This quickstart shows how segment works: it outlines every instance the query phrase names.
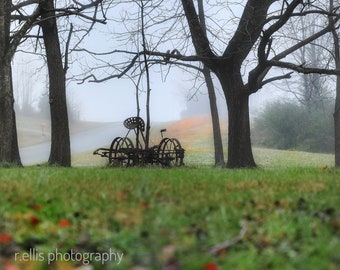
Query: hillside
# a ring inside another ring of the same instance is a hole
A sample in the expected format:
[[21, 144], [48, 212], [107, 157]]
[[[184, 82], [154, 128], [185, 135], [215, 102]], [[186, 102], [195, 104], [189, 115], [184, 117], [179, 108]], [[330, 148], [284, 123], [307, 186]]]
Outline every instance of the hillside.
[[[167, 130], [165, 135], [166, 137], [177, 138], [181, 143], [183, 147], [188, 151], [210, 151], [213, 147], [213, 135], [211, 119], [210, 115], [197, 115], [199, 116], [184, 118], [178, 121], [167, 123], [160, 124], [155, 127], [152, 131], [152, 140], [157, 140], [156, 138], [160, 136], [154, 131], [162, 128], [166, 128]], [[221, 122], [221, 128], [223, 140], [226, 140], [227, 134], [226, 121]]]
[[[200, 115], [200, 116], [185, 118], [178, 121], [154, 124], [151, 128], [151, 145], [158, 145], [161, 139], [159, 130], [166, 128], [167, 130], [164, 136], [178, 139], [185, 150], [185, 164], [190, 165], [211, 165], [214, 163], [212, 127], [209, 115]], [[267, 167], [302, 166], [333, 166], [334, 162], [334, 155], [312, 153], [293, 151], [286, 151], [254, 147], [254, 156], [258, 165]], [[50, 140], [50, 122], [38, 115], [33, 116], [22, 116], [18, 115], [17, 120], [19, 147], [23, 147], [48, 141]], [[89, 151], [82, 154], [77, 154], [72, 156], [72, 164], [75, 166], [101, 166], [105, 165], [106, 160], [92, 154], [93, 151]], [[84, 122], [71, 122], [70, 127], [71, 134], [92, 129], [101, 126], [108, 124], [106, 123]], [[227, 130], [226, 121], [223, 121], [221, 126], [222, 132], [223, 143], [225, 147], [225, 159], [227, 156]]]

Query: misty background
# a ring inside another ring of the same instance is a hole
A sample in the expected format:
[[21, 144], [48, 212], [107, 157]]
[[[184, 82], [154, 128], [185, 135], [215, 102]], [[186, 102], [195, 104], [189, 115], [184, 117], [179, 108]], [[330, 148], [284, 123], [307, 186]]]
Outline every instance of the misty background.
[[[94, 63], [94, 58], [82, 53], [72, 52], [68, 74], [69, 79], [67, 87], [68, 108], [70, 123], [71, 133], [75, 134], [83, 131], [76, 123], [80, 121], [93, 123], [86, 128], [93, 129], [98, 127], [97, 123], [122, 123], [126, 118], [137, 115], [135, 86], [129, 78], [113, 79], [101, 83], [85, 82], [81, 84], [75, 78], [76, 74], [80, 80], [83, 70]], [[42, 138], [32, 142], [37, 143], [49, 140], [49, 107], [47, 70], [42, 56], [38, 54], [28, 53], [27, 47], [32, 51], [33, 44], [26, 44], [16, 53], [13, 63], [13, 81], [19, 138], [19, 144], [23, 147], [33, 141], [28, 138], [38, 135]], [[183, 118], [210, 114], [209, 101], [206, 86], [202, 83], [194, 83], [195, 77], [192, 73], [186, 72], [173, 66], [164, 73], [157, 68], [151, 69], [151, 101], [150, 105], [151, 123], [177, 121]], [[255, 94], [250, 96], [250, 113], [251, 121], [255, 121], [266, 110], [266, 106], [276, 101], [285, 102], [297, 102], [295, 92], [301, 86], [295, 82], [299, 80], [299, 75], [295, 74], [288, 82], [283, 81], [266, 85]], [[112, 32], [118, 33], [127, 31], [127, 25], [123, 26], [113, 20], [109, 20], [107, 25], [97, 25], [84, 41], [83, 47], [93, 51], [102, 52], [124, 47], [133, 50], [136, 40], [126, 43], [122, 40], [116, 39]], [[226, 121], [227, 111], [224, 97], [219, 85], [218, 80], [214, 80], [217, 102], [221, 121]], [[108, 18], [119, 18], [127, 9], [122, 4], [122, 9], [111, 9]], [[243, 9], [239, 4], [234, 4], [231, 15], [238, 19]], [[139, 94], [142, 118], [145, 114], [145, 92]], [[265, 135], [257, 132], [254, 141], [260, 144], [264, 144]], [[287, 149], [296, 147], [293, 145], [276, 145], [272, 142], [268, 147]], [[110, 62], [112, 57], [118, 62], [120, 56], [107, 56], [105, 61]], [[331, 89], [334, 84], [332, 77], [326, 77]], [[161, 45], [166, 49], [172, 47], [171, 42]], [[275, 119], [276, 123], [280, 123], [286, 119]], [[313, 132], [323, 133], [323, 129], [317, 129]], [[328, 118], [331, 112], [324, 112]], [[106, 135], [110, 141], [113, 136]], [[228, 13], [232, 9], [223, 11]], [[109, 69], [103, 73], [110, 73]], [[288, 132], [287, 136], [293, 136]], [[105, 140], [102, 144], [108, 143]], [[308, 150], [306, 147], [301, 150]]]

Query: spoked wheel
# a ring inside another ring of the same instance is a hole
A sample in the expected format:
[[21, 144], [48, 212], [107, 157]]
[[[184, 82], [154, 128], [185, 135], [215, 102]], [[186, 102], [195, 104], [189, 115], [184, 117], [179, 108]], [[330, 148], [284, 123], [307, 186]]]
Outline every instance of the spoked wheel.
[[133, 159], [134, 153], [134, 149], [133, 142], [127, 137], [124, 138], [120, 137], [116, 137], [111, 144], [109, 158], [110, 165], [116, 165], [125, 167], [134, 165], [133, 164], [134, 158]]
[[171, 167], [176, 166], [182, 166], [183, 164], [184, 153], [184, 149], [182, 148], [180, 143], [177, 139], [173, 138], [172, 139], [168, 138], [164, 138], [160, 143], [158, 149], [158, 158], [160, 162], [162, 165]]
[[119, 137], [116, 137], [112, 142], [109, 149], [109, 163], [110, 165], [114, 165], [115, 162], [114, 157], [116, 156], [116, 152], [115, 154], [119, 141], [123, 138]]

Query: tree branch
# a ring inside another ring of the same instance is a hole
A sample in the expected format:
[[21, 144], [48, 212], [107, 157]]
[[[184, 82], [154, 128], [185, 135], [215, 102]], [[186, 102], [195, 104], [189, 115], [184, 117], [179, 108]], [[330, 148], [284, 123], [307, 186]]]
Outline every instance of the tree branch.
[[210, 62], [209, 59], [216, 59], [215, 55], [212, 51], [210, 47], [210, 43], [200, 23], [199, 18], [192, 0], [182, 0], [182, 3], [185, 14], [190, 30], [191, 34], [192, 42], [195, 48], [197, 54], [208, 67], [213, 67], [213, 62], [215, 61]]
[[268, 61], [268, 62], [270, 66], [274, 66], [284, 68], [290, 69], [295, 71], [299, 73], [308, 74], [316, 73], [316, 74], [335, 75], [340, 75], [340, 70], [335, 70], [316, 68], [310, 67], [306, 67], [302, 65], [297, 65], [292, 63], [274, 60], [273, 60]]
[[284, 26], [291, 16], [295, 9], [301, 2], [301, 0], [295, 0], [290, 4], [289, 4], [285, 11], [280, 15], [278, 20], [266, 30], [263, 33], [263, 35], [259, 44], [258, 51], [258, 64], [253, 70], [249, 72], [248, 84], [250, 93], [254, 93], [263, 86], [263, 80], [269, 71], [270, 69], [267, 60], [269, 56], [270, 47], [272, 46], [272, 35]]
[[12, 59], [14, 55], [16, 50], [20, 43], [22, 39], [26, 34], [35, 22], [36, 20], [40, 15], [40, 11], [39, 7], [37, 7], [29, 18], [30, 19], [27, 19], [20, 29], [12, 36], [9, 49], [7, 55], [10, 59]]
[[20, 2], [14, 5], [12, 3], [11, 12], [12, 12], [16, 10], [20, 10], [19, 9], [24, 7], [27, 6], [34, 4], [39, 4], [39, 0], [25, 0], [27, 1]]
[[[274, 0], [264, 0], [260, 1], [254, 0], [248, 0], [238, 26], [223, 55], [224, 58], [228, 57], [233, 58], [233, 62], [239, 66], [241, 66], [244, 60], [248, 55], [255, 43], [258, 39], [260, 35], [263, 28], [264, 23], [266, 19], [267, 12], [273, 1]], [[301, 0], [294, 0], [299, 1]]]
[[69, 47], [73, 31], [73, 24], [71, 23], [69, 32], [68, 37], [66, 42], [65, 51], [65, 55], [64, 66], [63, 70], [64, 68], [64, 73], [66, 74], [69, 67], [68, 66]]
[[[202, 68], [189, 64], [170, 60], [173, 59], [185, 61], [189, 61], [200, 62], [202, 61], [196, 56], [184, 56], [180, 54], [174, 50], [170, 53], [170, 52], [165, 53], [159, 52], [155, 52], [146, 50], [146, 51], [135, 52], [120, 50], [115, 50], [110, 52], [104, 53], [94, 53], [85, 49], [77, 50], [78, 51], [84, 51], [91, 54], [100, 55], [106, 55], [116, 53], [122, 53], [133, 54], [134, 56], [130, 61], [128, 65], [124, 67], [124, 68], [120, 73], [111, 75], [101, 79], [99, 79], [93, 74], [89, 75], [78, 82], [78, 84], [82, 84], [86, 81], [98, 83], [106, 81], [115, 78], [121, 78], [129, 72], [134, 66], [138, 62], [138, 58], [144, 54], [150, 56], [154, 56], [162, 58], [160, 59], [148, 59], [148, 62], [159, 64], [167, 65], [168, 64], [172, 64], [177, 66], [193, 68], [201, 72], [203, 71]], [[91, 78], [93, 80], [87, 80]]]
[[80, 11], [82, 11], [86, 9], [90, 9], [89, 8], [97, 6], [103, 2], [105, 0], [101, 0], [91, 1], [91, 3], [87, 4], [83, 4], [78, 1], [74, 0], [72, 1], [78, 6], [79, 6], [81, 7], [77, 9]]
[[[272, 35], [280, 29], [287, 21], [292, 15], [295, 8], [300, 4], [300, 0], [294, 0], [288, 7], [282, 18], [275, 23], [264, 32], [263, 37], [260, 43], [258, 51], [259, 62], [257, 66], [249, 73], [248, 85], [251, 87], [250, 92], [253, 93], [262, 87], [262, 83], [263, 78], [267, 75], [271, 67], [271, 63], [286, 63], [273, 66], [280, 66], [286, 68], [292, 67], [292, 69], [298, 72], [303, 73], [300, 66], [290, 63], [283, 62], [279, 62], [279, 60], [284, 58], [289, 55], [324, 35], [327, 33], [331, 32], [334, 27], [333, 25], [329, 24], [323, 29], [316, 33], [303, 40], [302, 40], [291, 47], [276, 55], [269, 61], [267, 61], [268, 53], [266, 49], [267, 44], [270, 44], [270, 40]], [[328, 74], [335, 75], [332, 71], [325, 69], [318, 69], [308, 68], [304, 67], [307, 73], [305, 74], [311, 73]]]
[[290, 72], [288, 73], [280, 76], [276, 76], [263, 81], [261, 85], [261, 88], [265, 85], [272, 82], [284, 79], [290, 79], [292, 74], [295, 72]]

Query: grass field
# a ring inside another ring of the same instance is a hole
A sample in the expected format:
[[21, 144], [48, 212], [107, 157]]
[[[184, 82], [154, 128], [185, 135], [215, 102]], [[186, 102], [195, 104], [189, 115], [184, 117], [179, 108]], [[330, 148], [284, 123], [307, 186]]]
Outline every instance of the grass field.
[[[20, 169], [1, 169], [0, 189], [3, 194], [0, 198], [0, 247], [4, 266], [13, 265], [13, 258], [6, 261], [6, 254], [20, 252], [15, 261], [18, 269], [73, 269], [70, 263], [60, 262], [48, 265], [49, 256], [57, 251], [65, 256], [71, 250], [85, 254], [124, 254], [118, 266], [118, 257], [113, 257], [103, 267], [97, 259], [92, 258], [95, 269], [339, 269], [340, 261], [340, 218], [339, 171], [329, 168], [301, 168], [242, 170], [230, 170], [206, 168], [182, 168], [174, 169], [148, 168], [116, 169], [108, 168], [78, 168], [62, 169], [41, 167]], [[213, 247], [225, 241], [229, 247], [218, 251], [213, 256], [209, 252]], [[32, 253], [43, 255], [40, 259], [33, 257]], [[25, 256], [31, 256], [31, 262], [25, 262]], [[181, 265], [176, 268], [164, 268], [171, 265]], [[63, 257], [67, 262], [70, 257]]]
[[[42, 166], [0, 169], [0, 270], [75, 269], [120, 269], [143, 270], [150, 269], [171, 270], [278, 269], [340, 269], [340, 171], [333, 168], [333, 155], [328, 155], [254, 148], [254, 155], [260, 168], [251, 170], [230, 170], [213, 168], [212, 143], [207, 139], [207, 130], [200, 120], [196, 120], [196, 132], [188, 131], [186, 136], [175, 131], [182, 129], [178, 123], [168, 129], [168, 133], [183, 137], [181, 141], [186, 150], [185, 167], [169, 169], [155, 167], [139, 168], [110, 168], [105, 166], [105, 161], [89, 152], [74, 156], [72, 162], [74, 168], [50, 168]], [[201, 130], [206, 136], [196, 136]]]

